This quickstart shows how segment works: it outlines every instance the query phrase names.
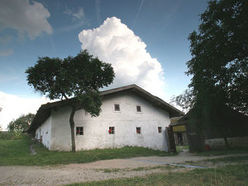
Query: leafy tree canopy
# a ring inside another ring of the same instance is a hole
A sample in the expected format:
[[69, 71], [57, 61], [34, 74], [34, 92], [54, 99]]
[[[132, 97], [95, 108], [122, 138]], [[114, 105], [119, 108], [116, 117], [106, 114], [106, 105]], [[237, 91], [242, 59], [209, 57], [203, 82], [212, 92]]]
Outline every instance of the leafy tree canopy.
[[8, 130], [12, 132], [21, 132], [26, 131], [29, 127], [35, 115], [30, 113], [29, 114], [20, 116], [20, 117], [15, 120], [11, 121], [8, 126]]
[[37, 64], [33, 67], [31, 67], [26, 70], [28, 83], [31, 86], [36, 90], [47, 96], [51, 99], [67, 99], [71, 97], [74, 97], [84, 105], [86, 110], [95, 116], [99, 115], [101, 102], [100, 103], [98, 89], [108, 85], [112, 83], [114, 77], [114, 73], [113, 69], [110, 64], [102, 62], [97, 58], [93, 58], [93, 56], [89, 55], [87, 51], [81, 51], [77, 56], [73, 57], [68, 57], [64, 59], [44, 57], [38, 59]]
[[241, 112], [248, 114], [248, 0], [215, 0], [209, 2], [209, 5], [207, 9], [201, 16], [201, 22], [198, 33], [195, 31], [190, 34], [189, 39], [191, 43], [190, 50], [191, 48], [192, 59], [187, 62], [188, 68], [187, 74], [193, 76], [190, 86], [193, 90], [194, 102], [202, 105], [204, 101], [206, 102], [215, 100], [219, 103], [222, 103], [231, 107]]

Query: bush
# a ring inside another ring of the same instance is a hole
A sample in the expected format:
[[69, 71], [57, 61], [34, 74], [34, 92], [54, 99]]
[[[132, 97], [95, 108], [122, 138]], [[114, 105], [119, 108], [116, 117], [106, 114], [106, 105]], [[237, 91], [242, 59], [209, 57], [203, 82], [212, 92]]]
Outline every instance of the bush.
[[24, 134], [20, 131], [11, 131], [13, 132], [5, 131], [1, 131], [0, 134], [0, 139], [5, 140], [15, 140], [23, 138]]

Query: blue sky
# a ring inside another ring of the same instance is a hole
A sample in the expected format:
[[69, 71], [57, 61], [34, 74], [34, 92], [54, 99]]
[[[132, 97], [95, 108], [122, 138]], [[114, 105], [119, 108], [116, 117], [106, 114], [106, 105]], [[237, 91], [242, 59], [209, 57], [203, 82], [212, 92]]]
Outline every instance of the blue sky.
[[[188, 77], [183, 73], [187, 70], [186, 63], [190, 58], [188, 35], [197, 28], [200, 22], [199, 14], [203, 12], [207, 6], [207, 0], [176, 0], [172, 1], [166, 0], [68, 0], [35, 0], [31, 1], [27, 0], [2, 0], [0, 3], [0, 94], [0, 107], [4, 107], [3, 98], [7, 104], [8, 96], [16, 96], [16, 99], [20, 98], [27, 99], [41, 98], [40, 93], [35, 93], [33, 89], [27, 85], [25, 70], [30, 66], [35, 64], [39, 56], [60, 57], [75, 56], [80, 50], [85, 49], [105, 61], [113, 64], [116, 68], [116, 72], [120, 73], [115, 82], [111, 87], [121, 86], [129, 83], [136, 83], [151, 92], [169, 101], [171, 96], [181, 94], [186, 88], [190, 81], [190, 77]], [[139, 58], [131, 58], [135, 53], [131, 51], [124, 50], [119, 56], [120, 59], [124, 54], [123, 60], [115, 58], [105, 57], [103, 53], [116, 54], [116, 51], [110, 48], [108, 44], [114, 42], [116, 37], [120, 39], [120, 43], [115, 43], [115, 47], [125, 46], [129, 43], [128, 39], [132, 40], [130, 48], [138, 51]], [[117, 36], [111, 31], [119, 28], [123, 31]], [[96, 38], [107, 40], [106, 42], [94, 47], [99, 42]], [[106, 37], [101, 35], [103, 29], [107, 30]], [[79, 34], [84, 30], [86, 31], [79, 40]], [[146, 65], [141, 62], [137, 62], [134, 60], [147, 61]], [[133, 70], [133, 72], [125, 77], [125, 73]], [[3, 109], [0, 115], [7, 114]], [[99, 27], [98, 31], [92, 30]], [[125, 60], [131, 61], [125, 64]], [[140, 68], [147, 69], [142, 71]], [[127, 35], [127, 41], [124, 40]]]

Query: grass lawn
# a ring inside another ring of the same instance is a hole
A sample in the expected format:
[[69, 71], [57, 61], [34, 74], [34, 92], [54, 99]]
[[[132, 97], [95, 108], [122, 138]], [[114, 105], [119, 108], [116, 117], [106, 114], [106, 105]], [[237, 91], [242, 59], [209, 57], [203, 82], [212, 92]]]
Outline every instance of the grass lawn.
[[189, 146], [188, 145], [180, 146], [182, 145], [177, 145], [176, 147], [176, 151], [179, 152], [183, 152], [185, 150], [189, 150]]
[[0, 165], [52, 165], [59, 164], [80, 163], [93, 162], [93, 161], [110, 159], [135, 157], [142, 156], [165, 156], [174, 155], [176, 154], [169, 153], [162, 151], [158, 151], [140, 147], [125, 147], [117, 149], [100, 149], [84, 151], [80, 151], [75, 153], [69, 152], [63, 152], [49, 151], [41, 145], [42, 144], [37, 143], [33, 145], [34, 148], [37, 153], [36, 155], [30, 155], [30, 144], [33, 143], [27, 135], [22, 137], [14, 140], [4, 139], [0, 139]]
[[113, 179], [104, 181], [92, 182], [77, 184], [73, 184], [70, 186], [84, 186], [113, 185], [117, 186], [136, 185], [136, 186], [141, 185], [199, 185], [221, 185], [225, 186], [244, 185], [248, 185], [248, 164], [243, 164], [241, 165], [231, 165], [219, 168], [213, 169], [214, 168], [208, 169], [196, 169], [187, 172], [165, 173], [154, 174], [143, 177], [139, 177], [119, 179]]
[[228, 148], [227, 150], [227, 148], [215, 150], [212, 150], [201, 152], [196, 153], [196, 155], [203, 156], [215, 156], [219, 155], [234, 154], [248, 153], [248, 147], [234, 147], [232, 148]]

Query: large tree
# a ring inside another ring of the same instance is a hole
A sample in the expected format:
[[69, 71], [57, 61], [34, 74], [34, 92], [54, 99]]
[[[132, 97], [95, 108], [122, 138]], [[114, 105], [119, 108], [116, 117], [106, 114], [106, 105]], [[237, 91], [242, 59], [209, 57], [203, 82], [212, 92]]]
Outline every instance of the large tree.
[[189, 39], [191, 44], [190, 49], [192, 57], [187, 63], [188, 69], [187, 74], [192, 76], [191, 82], [189, 86], [189, 90], [174, 99], [180, 105], [185, 107], [192, 108], [190, 114], [191, 125], [197, 127], [200, 135], [207, 131], [214, 132], [223, 136], [228, 146], [226, 137], [230, 135], [231, 131], [227, 130], [229, 128], [224, 121], [225, 116], [220, 114], [222, 110], [226, 109], [229, 107], [247, 115], [248, 113], [248, 27], [248, 0], [213, 0], [208, 2], [208, 6], [204, 13], [200, 15], [201, 21], [198, 31], [194, 31], [190, 34]]
[[8, 130], [14, 132], [21, 132], [26, 131], [29, 127], [34, 117], [34, 114], [28, 113], [30, 114], [23, 115], [16, 119], [12, 121], [8, 124]]
[[101, 61], [97, 58], [95, 58], [86, 51], [81, 51], [77, 56], [73, 57], [68, 57], [64, 59], [56, 58], [43, 57], [38, 59], [36, 66], [31, 67], [26, 70], [27, 75], [28, 84], [34, 87], [35, 90], [40, 92], [45, 95], [46, 95], [51, 99], [55, 99], [68, 100], [68, 103], [71, 108], [71, 111], [69, 120], [71, 131], [71, 137], [72, 151], [75, 152], [76, 146], [75, 148], [74, 119], [74, 115], [76, 111], [82, 107], [93, 116], [98, 116], [100, 112], [101, 100], [99, 93], [99, 89], [112, 83], [114, 78], [114, 72], [112, 66], [109, 64]]
[[231, 107], [243, 113], [248, 114], [248, 34], [248, 0], [213, 0], [215, 1], [210, 1], [207, 9], [201, 16], [201, 22], [198, 33], [195, 31], [190, 34], [189, 39], [191, 43], [190, 50], [191, 48], [192, 59], [187, 63], [188, 67], [188, 74], [193, 76], [190, 86], [193, 90], [194, 99], [194, 103], [205, 103], [211, 100], [212, 104], [218, 103], [222, 103]]

